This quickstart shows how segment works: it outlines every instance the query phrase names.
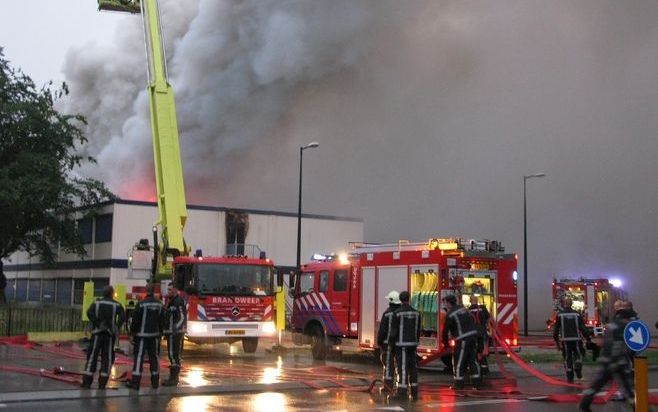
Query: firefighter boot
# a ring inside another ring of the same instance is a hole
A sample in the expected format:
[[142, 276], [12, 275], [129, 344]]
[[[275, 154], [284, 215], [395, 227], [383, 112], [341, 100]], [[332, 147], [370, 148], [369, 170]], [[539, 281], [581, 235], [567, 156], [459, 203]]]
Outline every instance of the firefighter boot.
[[125, 383], [127, 387], [135, 390], [139, 390], [140, 388], [140, 384], [141, 376], [137, 375], [133, 375], [131, 380], [127, 381]]
[[418, 385], [417, 383], [415, 384], [411, 384], [411, 397], [413, 401], [417, 401], [418, 399]]
[[99, 389], [105, 389], [108, 381], [109, 380], [109, 376], [100, 376], [99, 379]]
[[471, 380], [473, 388], [477, 390], [482, 389], [483, 384], [483, 380], [482, 377], [478, 377], [480, 378], [472, 378]]
[[179, 382], [179, 377], [180, 367], [172, 366], [170, 369], [170, 374], [167, 380], [163, 381], [162, 384], [164, 386], [177, 386]]
[[398, 388], [395, 394], [389, 397], [390, 402], [391, 401], [408, 401], [408, 396], [407, 389], [405, 388]]
[[93, 375], [83, 375], [82, 382], [80, 386], [81, 388], [86, 389], [90, 389], [93, 379]]
[[156, 375], [151, 375], [151, 386], [153, 389], [157, 389], [159, 387], [160, 381], [159, 374], [154, 374]]

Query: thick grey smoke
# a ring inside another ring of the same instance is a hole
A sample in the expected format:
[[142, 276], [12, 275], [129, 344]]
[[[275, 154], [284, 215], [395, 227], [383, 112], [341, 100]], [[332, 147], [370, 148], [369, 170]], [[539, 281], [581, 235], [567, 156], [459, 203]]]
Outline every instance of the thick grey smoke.
[[[548, 177], [528, 181], [528, 255], [533, 325], [538, 328], [548, 316], [550, 279], [557, 275], [617, 275], [623, 278], [640, 314], [653, 321], [658, 309], [652, 292], [657, 258], [658, 189], [654, 181], [658, 173], [658, 74], [658, 2], [505, 0], [501, 2], [481, 1], [308, 0], [166, 1], [161, 3], [168, 47], [171, 81], [175, 89], [189, 202], [265, 209], [296, 210], [299, 146], [317, 139], [320, 148], [304, 152], [304, 211], [365, 217], [367, 241], [390, 241], [454, 235], [497, 238], [522, 257], [523, 175], [544, 170]], [[99, 172], [121, 196], [143, 198], [152, 193], [152, 166], [140, 19], [126, 19], [113, 50], [81, 49], [70, 51], [66, 71], [73, 93], [70, 105], [89, 116], [93, 152], [100, 160]]]

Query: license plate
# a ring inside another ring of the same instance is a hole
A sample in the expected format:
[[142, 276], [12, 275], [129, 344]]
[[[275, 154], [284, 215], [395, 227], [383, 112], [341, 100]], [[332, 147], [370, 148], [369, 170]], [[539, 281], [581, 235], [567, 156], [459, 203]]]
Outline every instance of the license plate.
[[243, 330], [226, 330], [225, 333], [227, 335], [244, 335], [245, 333], [245, 331]]

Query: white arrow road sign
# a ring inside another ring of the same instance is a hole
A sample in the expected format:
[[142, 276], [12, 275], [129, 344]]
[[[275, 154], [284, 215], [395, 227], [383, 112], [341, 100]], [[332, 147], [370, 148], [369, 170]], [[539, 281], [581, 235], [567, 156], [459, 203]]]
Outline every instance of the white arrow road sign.
[[635, 329], [631, 327], [629, 330], [631, 334], [631, 338], [629, 339], [630, 341], [639, 345], [644, 345], [644, 341], [641, 328], [635, 328]]

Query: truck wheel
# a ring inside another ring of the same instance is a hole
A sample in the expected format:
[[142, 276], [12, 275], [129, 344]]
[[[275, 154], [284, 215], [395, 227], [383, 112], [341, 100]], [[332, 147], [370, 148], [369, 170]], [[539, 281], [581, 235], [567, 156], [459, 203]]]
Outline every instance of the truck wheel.
[[311, 340], [311, 349], [314, 360], [322, 360], [326, 359], [327, 354], [328, 350], [323, 330], [319, 327], [315, 327], [312, 331]]
[[242, 341], [243, 351], [246, 353], [255, 353], [257, 349], [258, 343], [258, 338], [243, 338]]

